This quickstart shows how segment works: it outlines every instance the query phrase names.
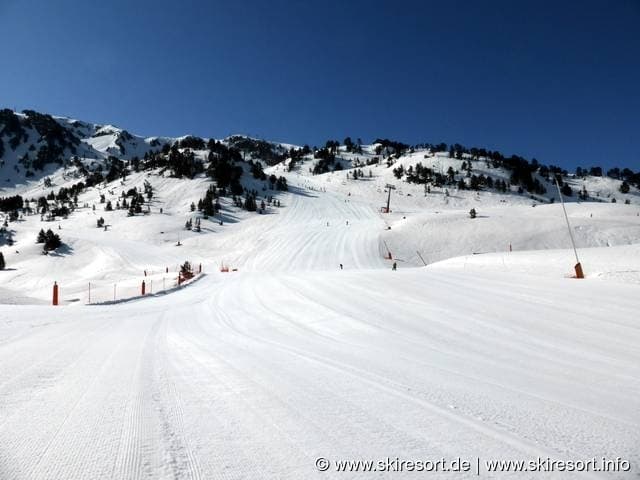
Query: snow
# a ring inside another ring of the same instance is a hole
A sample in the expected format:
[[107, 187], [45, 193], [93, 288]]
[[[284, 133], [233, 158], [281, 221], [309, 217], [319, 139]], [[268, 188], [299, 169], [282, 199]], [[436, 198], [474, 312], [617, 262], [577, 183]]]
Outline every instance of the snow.
[[480, 274], [409, 269], [396, 272], [378, 269], [336, 272], [214, 274], [175, 294], [117, 306], [65, 308], [14, 306], [2, 310], [15, 323], [1, 348], [0, 467], [4, 478], [216, 478], [313, 478], [315, 458], [382, 458], [399, 454], [404, 458], [476, 457], [585, 459], [606, 454], [638, 461], [638, 359], [637, 287], [547, 278], [536, 281], [509, 273]]
[[[366, 478], [361, 474], [317, 472], [314, 459], [346, 460], [400, 458], [414, 460], [447, 458], [588, 460], [592, 457], [624, 458], [635, 470], [604, 478], [634, 478], [640, 464], [640, 327], [636, 319], [640, 301], [640, 210], [637, 204], [572, 203], [567, 207], [587, 279], [570, 279], [575, 261], [559, 204], [544, 205], [523, 196], [436, 190], [425, 197], [422, 187], [397, 181], [386, 166], [362, 167], [366, 178], [346, 181], [346, 171], [309, 177], [309, 160], [289, 174], [281, 164], [265, 171], [288, 177], [290, 193], [270, 192], [283, 204], [262, 215], [240, 211], [223, 201], [224, 225], [203, 219], [203, 233], [184, 231], [184, 222], [193, 216], [188, 206], [203, 196], [209, 183], [203, 176], [190, 181], [168, 178], [158, 172], [131, 174], [123, 184], [92, 188], [80, 195], [79, 205], [96, 203], [96, 211], [82, 207], [60, 223], [41, 222], [38, 214], [11, 224], [17, 244], [3, 248], [9, 269], [0, 273], [0, 478], [8, 480], [50, 478]], [[92, 282], [92, 303], [110, 300], [116, 283], [121, 298], [138, 296], [140, 281], [174, 284], [178, 265], [188, 259], [207, 274], [183, 289], [111, 305], [88, 305], [88, 283]], [[156, 192], [149, 215], [127, 216], [125, 211], [104, 212], [100, 193], [115, 202], [121, 192], [148, 180]], [[55, 229], [67, 246], [59, 255], [41, 256], [34, 237], [42, 227]], [[40, 181], [5, 190], [36, 197], [46, 190]], [[78, 182], [60, 170], [50, 175], [55, 189]], [[392, 214], [378, 213], [386, 200], [385, 183], [398, 185], [391, 198]], [[48, 306], [54, 280], [60, 285], [62, 307]], [[567, 478], [562, 475], [541, 472], [527, 478]], [[107, 232], [95, 226], [100, 215], [111, 226]], [[239, 270], [221, 274], [221, 263]], [[475, 220], [467, 216], [471, 206], [479, 212]], [[405, 472], [375, 478], [412, 476]], [[395, 260], [384, 259], [388, 247]], [[429, 264], [423, 268], [418, 251]]]

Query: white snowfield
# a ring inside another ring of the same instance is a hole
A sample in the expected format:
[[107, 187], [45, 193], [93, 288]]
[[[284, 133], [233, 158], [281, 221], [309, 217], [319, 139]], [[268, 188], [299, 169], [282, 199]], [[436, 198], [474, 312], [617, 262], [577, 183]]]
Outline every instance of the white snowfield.
[[[178, 180], [152, 177], [165, 213], [127, 218], [123, 212], [80, 210], [64, 221], [59, 232], [71, 251], [58, 257], [27, 255], [42, 222], [30, 216], [18, 228], [16, 253], [9, 254], [0, 297], [6, 304], [0, 306], [0, 479], [177, 479], [446, 478], [513, 478], [637, 478], [640, 473], [640, 224], [637, 205], [573, 204], [569, 207], [587, 279], [568, 278], [575, 262], [559, 205], [503, 205], [498, 197], [460, 198], [454, 210], [440, 197], [434, 200], [406, 196], [412, 187], [392, 196], [392, 215], [378, 213], [387, 196], [376, 188], [386, 179], [376, 172], [374, 179], [342, 184], [337, 173], [314, 178], [288, 173], [291, 192], [278, 197], [283, 205], [263, 215], [235, 212], [222, 227], [207, 220], [202, 235], [182, 230], [190, 202], [201, 198], [208, 184], [203, 180], [184, 193]], [[144, 268], [155, 273], [188, 259], [203, 264], [205, 276], [176, 292], [113, 305], [86, 305], [85, 286], [89, 280], [100, 286], [94, 295], [110, 295], [112, 282], [124, 282], [137, 290]], [[517, 473], [490, 473], [485, 462], [493, 460], [534, 461], [539, 458], [554, 461], [620, 460], [629, 471], [597, 472], [528, 471]], [[382, 471], [387, 458], [407, 461], [469, 460], [472, 469], [466, 472]], [[337, 461], [381, 461], [377, 472], [338, 471]], [[60, 282], [62, 306], [34, 305], [49, 302], [53, 280]], [[109, 232], [94, 227], [98, 215], [114, 226]], [[79, 203], [96, 201], [97, 190], [82, 195]], [[143, 175], [129, 177], [126, 187], [142, 183]], [[477, 219], [468, 218], [469, 204], [479, 210]], [[399, 268], [383, 258], [389, 248]], [[239, 271], [219, 273], [221, 262]], [[417, 252], [429, 263], [450, 258], [423, 268]]]

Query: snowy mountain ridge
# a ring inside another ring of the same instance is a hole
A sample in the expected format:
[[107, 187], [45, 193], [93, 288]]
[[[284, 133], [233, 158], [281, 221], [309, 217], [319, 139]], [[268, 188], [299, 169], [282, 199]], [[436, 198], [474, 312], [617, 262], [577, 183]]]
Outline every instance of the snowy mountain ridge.
[[[93, 295], [108, 295], [115, 283], [126, 285], [134, 295], [141, 271], [162, 271], [188, 260], [209, 265], [231, 264], [246, 270], [330, 269], [338, 265], [381, 268], [388, 250], [406, 266], [419, 266], [466, 255], [517, 250], [567, 249], [566, 227], [559, 216], [558, 193], [549, 171], [540, 166], [535, 172], [506, 169], [497, 153], [429, 145], [411, 147], [381, 138], [370, 146], [346, 138], [344, 142], [330, 141], [321, 148], [270, 142], [236, 134], [221, 140], [193, 137], [139, 137], [113, 125], [100, 125], [30, 112], [18, 114], [5, 110], [0, 112], [0, 136], [4, 150], [0, 171], [0, 217], [5, 221], [0, 230], [0, 247], [11, 270], [4, 271], [0, 299], [10, 303], [36, 303], [48, 298], [52, 281], [65, 281], [66, 298], [87, 300], [86, 282], [94, 283]], [[640, 243], [639, 211], [640, 195], [633, 184], [626, 193], [619, 192], [623, 180], [606, 177], [559, 175], [564, 187], [574, 191], [563, 199], [568, 202], [579, 248], [630, 246]], [[61, 247], [39, 241], [49, 230], [61, 238]], [[521, 176], [529, 174], [534, 187], [545, 193], [527, 192]], [[332, 228], [346, 222], [354, 239]], [[312, 255], [305, 252], [322, 238], [322, 247]], [[590, 272], [614, 278], [622, 268], [616, 267], [615, 272]], [[478, 214], [474, 222], [469, 219], [470, 209]], [[389, 201], [391, 211], [382, 214]], [[576, 192], [587, 191], [586, 199]]]
[[[506, 158], [499, 153], [475, 148], [468, 149], [460, 145], [426, 144], [412, 146], [384, 139], [378, 139], [371, 145], [363, 145], [359, 139], [356, 145], [348, 136], [342, 145], [336, 141], [328, 141], [325, 147], [303, 147], [291, 144], [267, 141], [242, 135], [233, 135], [219, 141], [242, 152], [242, 158], [261, 161], [265, 166], [284, 162], [292, 169], [291, 162], [314, 159], [310, 167], [313, 173], [326, 173], [333, 170], [349, 169], [381, 163], [393, 168], [394, 176], [404, 181], [425, 184], [447, 184], [475, 190], [495, 188], [503, 192], [530, 193], [532, 197], [541, 201], [559, 200], [557, 193], [549, 181], [556, 173], [561, 174], [560, 181], [565, 177], [572, 190], [565, 193], [568, 197], [581, 196], [580, 200], [609, 201], [617, 195], [623, 201], [633, 199], [625, 193], [637, 193], [640, 186], [640, 174], [627, 169], [611, 169], [616, 173], [615, 177], [599, 175], [570, 175], [558, 167], [539, 165], [535, 159], [531, 163], [517, 156]], [[0, 112], [0, 184], [8, 187], [31, 180], [39, 180], [62, 166], [68, 166], [75, 162], [104, 164], [110, 157], [128, 162], [176, 145], [193, 150], [204, 150], [213, 139], [186, 135], [179, 137], [141, 137], [111, 124], [101, 125], [61, 116], [53, 116], [28, 110], [20, 113], [5, 109]], [[523, 162], [525, 167], [526, 179], [520, 178]], [[592, 168], [590, 172], [597, 172], [599, 168]], [[290, 152], [298, 152], [297, 158]]]

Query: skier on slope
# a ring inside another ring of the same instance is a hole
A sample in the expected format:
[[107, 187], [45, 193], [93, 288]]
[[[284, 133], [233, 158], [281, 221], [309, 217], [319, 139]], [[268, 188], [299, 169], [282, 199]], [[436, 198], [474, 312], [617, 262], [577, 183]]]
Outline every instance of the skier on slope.
[[392, 266], [392, 271], [396, 271], [397, 269], [397, 264], [395, 261]]
[[343, 264], [340, 263], [339, 265], [341, 270], [343, 270]]

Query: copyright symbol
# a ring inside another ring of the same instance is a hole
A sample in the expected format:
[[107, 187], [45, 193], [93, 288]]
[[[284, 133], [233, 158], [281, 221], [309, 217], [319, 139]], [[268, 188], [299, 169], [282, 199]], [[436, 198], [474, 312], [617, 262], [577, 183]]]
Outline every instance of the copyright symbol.
[[330, 464], [329, 460], [323, 457], [320, 457], [316, 459], [315, 464], [316, 468], [321, 472], [329, 470]]

